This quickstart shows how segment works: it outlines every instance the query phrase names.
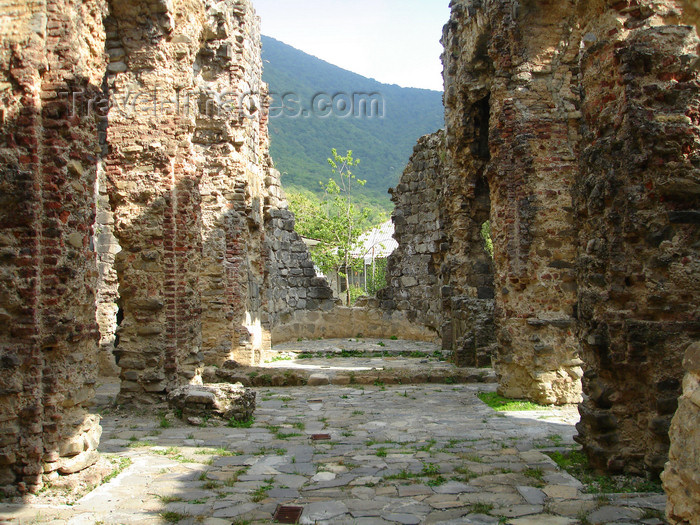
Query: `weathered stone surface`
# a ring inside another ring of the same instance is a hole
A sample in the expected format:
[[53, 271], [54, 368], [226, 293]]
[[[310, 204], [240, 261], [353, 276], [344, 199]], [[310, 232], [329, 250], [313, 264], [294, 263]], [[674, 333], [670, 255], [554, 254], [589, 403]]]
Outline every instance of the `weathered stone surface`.
[[336, 306], [326, 311], [299, 310], [290, 315], [285, 317], [284, 322], [274, 327], [272, 331], [272, 340], [273, 344], [301, 339], [317, 339], [354, 338], [359, 333], [368, 338], [378, 338], [401, 337], [401, 339], [433, 342], [438, 340], [437, 332], [428, 327], [410, 320], [410, 316], [402, 311], [388, 311], [380, 308], [375, 299], [363, 307], [350, 307]]
[[315, 374], [311, 374], [308, 379], [307, 385], [310, 386], [328, 385], [330, 382], [329, 377], [325, 374], [317, 373]]
[[183, 418], [197, 417], [201, 418], [215, 416], [228, 420], [232, 418], [239, 421], [249, 419], [254, 413], [256, 402], [256, 396], [255, 392], [239, 383], [235, 384], [221, 383], [222, 384], [186, 385], [172, 390], [168, 395], [168, 402], [175, 408], [181, 410]]
[[[697, 175], [698, 123], [694, 116], [699, 105], [696, 12], [687, 2], [669, 1], [630, 3], [564, 1], [559, 3], [461, 0], [452, 3], [452, 18], [443, 31], [446, 132], [423, 138], [393, 197], [397, 205], [394, 220], [400, 245], [394, 263], [396, 275], [385, 295], [388, 309], [401, 302], [420, 323], [437, 316], [443, 341], [456, 350], [480, 347], [489, 337], [474, 327], [493, 327], [498, 339], [494, 363], [502, 394], [547, 404], [578, 402], [584, 389], [579, 438], [596, 469], [658, 475], [666, 460], [669, 426], [680, 392], [682, 351], [699, 333], [697, 298], [700, 294], [696, 213], [699, 183]], [[494, 248], [493, 278], [484, 259], [479, 228], [489, 218]], [[423, 263], [430, 287], [409, 286], [410, 266]], [[418, 225], [437, 211], [438, 225]], [[443, 244], [421, 252], [433, 240]], [[487, 303], [493, 299], [493, 326]], [[694, 25], [677, 25], [681, 17]]]
[[700, 335], [697, 298], [700, 294], [700, 267], [698, 263], [698, 228], [674, 213], [697, 208], [698, 201], [688, 186], [697, 183], [699, 122], [685, 115], [695, 114], [700, 106], [697, 60], [698, 39], [695, 27], [675, 25], [679, 2], [642, 2], [643, 10], [627, 9], [615, 4], [600, 10], [600, 1], [586, 5], [580, 54], [582, 141], [578, 175], [573, 188], [579, 243], [578, 264], [578, 338], [587, 370], [582, 385], [587, 396], [580, 408], [579, 440], [595, 468], [657, 475], [663, 470], [669, 446], [668, 425], [681, 390], [683, 349]]
[[[116, 351], [123, 379], [132, 374], [121, 400], [135, 400], [141, 394], [161, 397], [164, 392], [181, 384], [199, 381], [203, 364], [218, 365], [231, 358], [244, 365], [257, 365], [270, 347], [270, 330], [286, 316], [297, 310], [331, 309], [333, 303], [327, 283], [316, 276], [304, 243], [293, 230], [294, 218], [288, 208], [269, 155], [267, 87], [261, 81], [259, 22], [251, 3], [243, 0], [157, 5], [145, 2], [114, 2], [105, 27], [116, 36], [107, 43], [110, 56], [119, 56], [119, 62], [113, 62], [107, 78], [112, 103], [107, 138], [111, 150], [105, 162], [107, 188], [114, 217], [114, 231], [122, 250], [115, 255], [123, 315], [118, 331], [119, 342]], [[141, 111], [127, 102], [138, 96], [149, 99], [148, 111]]]
[[[69, 103], [71, 93], [79, 93], [77, 105], [102, 98], [101, 86], [106, 64], [102, 53], [105, 37], [101, 22], [106, 3], [101, 0], [58, 0], [50, 2], [3, 2], [0, 6], [0, 219], [0, 449], [3, 459], [0, 471], [0, 492], [32, 492], [40, 489], [44, 481], [54, 476], [62, 444], [75, 438], [75, 445], [64, 448], [72, 456], [84, 450], [83, 434], [99, 427], [99, 419], [86, 415], [97, 373], [97, 326], [95, 322], [95, 288], [97, 276], [94, 251], [89, 241], [95, 213], [94, 195], [99, 118], [83, 118]], [[89, 464], [76, 460], [71, 472]], [[94, 457], [92, 449], [84, 455]]]
[[[497, 0], [482, 2], [461, 1], [453, 4], [452, 17], [443, 35], [446, 120], [446, 191], [451, 197], [447, 227], [453, 230], [451, 296], [465, 295], [472, 300], [495, 300], [494, 313], [498, 345], [494, 365], [499, 375], [501, 393], [510, 397], [529, 398], [545, 404], [580, 401], [580, 362], [576, 361], [576, 341], [572, 330], [576, 297], [574, 261], [576, 252], [570, 185], [577, 171], [576, 77], [574, 72], [578, 62], [573, 2], [558, 2], [543, 9], [538, 1], [525, 6]], [[490, 261], [478, 256], [481, 223], [490, 219], [494, 253], [494, 272], [477, 270]], [[557, 49], [561, 42], [574, 42], [553, 53], [542, 53], [541, 49]], [[472, 311], [477, 308], [456, 303], [454, 309]]]
[[409, 320], [434, 330], [443, 341], [443, 348], [453, 351], [453, 360], [460, 366], [490, 366], [495, 338], [493, 323], [493, 266], [480, 233], [482, 224], [487, 221], [489, 212], [488, 193], [483, 187], [465, 189], [461, 184], [456, 188], [446, 176], [445, 131], [440, 131], [420, 139], [396, 189], [390, 191], [396, 207], [392, 215], [398, 247], [388, 259], [387, 272], [388, 287], [378, 293], [380, 304], [384, 309], [404, 312]]
[[60, 462], [58, 469], [60, 474], [72, 474], [80, 471], [96, 463], [99, 458], [99, 453], [95, 450], [89, 450], [72, 457], [63, 458]]
[[662, 476], [664, 487], [668, 494], [667, 517], [671, 523], [696, 525], [700, 516], [700, 473], [697, 467], [700, 463], [700, 371], [697, 359], [700, 352], [700, 343], [695, 343], [690, 345], [685, 354], [684, 365], [687, 372], [683, 384], [683, 394], [680, 399], [678, 408], [672, 422], [670, 433], [671, 444], [668, 462]]
[[300, 519], [299, 523], [308, 525], [312, 525], [318, 521], [327, 520], [331, 520], [348, 512], [346, 505], [343, 502], [331, 501], [325, 502], [315, 502], [306, 506]]

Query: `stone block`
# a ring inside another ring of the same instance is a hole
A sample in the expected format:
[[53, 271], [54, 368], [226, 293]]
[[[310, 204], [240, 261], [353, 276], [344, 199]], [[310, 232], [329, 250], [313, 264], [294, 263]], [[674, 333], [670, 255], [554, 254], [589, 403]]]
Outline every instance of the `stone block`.
[[97, 462], [99, 458], [98, 452], [94, 450], [90, 450], [81, 453], [75, 456], [67, 458], [62, 458], [59, 462], [58, 472], [63, 475], [71, 474], [82, 471], [86, 468], [91, 466]]
[[82, 435], [80, 436], [76, 436], [69, 440], [62, 442], [59, 449], [59, 453], [61, 457], [68, 457], [75, 456], [79, 454], [85, 450], [85, 445], [84, 440]]
[[329, 378], [326, 374], [316, 373], [310, 375], [307, 382], [307, 386], [318, 386], [331, 384]]
[[251, 417], [255, 409], [255, 393], [252, 389], [244, 387], [241, 383], [232, 384], [224, 383], [219, 384], [197, 385], [188, 385], [177, 388], [168, 394], [168, 401], [173, 408], [181, 410], [184, 418], [197, 417], [218, 417], [228, 420], [232, 418], [239, 420], [244, 420]]
[[686, 351], [683, 361], [683, 366], [686, 371], [693, 373], [700, 376], [700, 343], [697, 342], [690, 345]]

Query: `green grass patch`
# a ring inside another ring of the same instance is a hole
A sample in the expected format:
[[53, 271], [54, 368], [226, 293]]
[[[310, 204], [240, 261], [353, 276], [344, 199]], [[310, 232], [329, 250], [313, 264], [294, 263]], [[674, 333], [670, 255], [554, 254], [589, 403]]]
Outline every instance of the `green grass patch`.
[[117, 457], [109, 459], [116, 467], [107, 475], [103, 478], [101, 484], [107, 483], [116, 477], [133, 463], [132, 459], [128, 457]]
[[286, 361], [290, 361], [294, 359], [292, 356], [288, 355], [276, 355], [266, 361], [267, 362], [275, 362]]
[[243, 468], [238, 470], [232, 475], [223, 482], [225, 486], [229, 487], [233, 487], [239, 480], [239, 477], [243, 475], [247, 472], [247, 468]]
[[189, 515], [183, 514], [176, 512], [169, 511], [165, 511], [159, 514], [163, 520], [168, 523], [177, 523], [185, 519], [190, 517]]
[[440, 473], [440, 469], [438, 464], [432, 463], [423, 463], [422, 470], [422, 476], [438, 476]]
[[175, 455], [179, 454], [180, 450], [176, 447], [169, 447], [163, 450], [158, 450], [152, 451], [157, 454], [166, 456]]
[[418, 451], [429, 452], [431, 451], [432, 447], [436, 444], [436, 440], [434, 439], [430, 439], [426, 444], [422, 446], [417, 449]]
[[412, 473], [405, 469], [396, 474], [386, 475], [384, 477], [385, 480], [407, 480], [421, 477], [423, 475], [416, 473]]
[[480, 476], [471, 470], [466, 466], [460, 466], [455, 469], [455, 473], [459, 474], [452, 477], [453, 480], [467, 483], [473, 479], [474, 479]]
[[240, 421], [233, 418], [230, 419], [227, 424], [228, 427], [237, 428], [249, 428], [255, 423], [255, 419], [252, 415], [248, 418]]
[[635, 476], [625, 475], [609, 476], [600, 474], [590, 467], [587, 456], [581, 451], [572, 450], [567, 452], [553, 452], [547, 453], [559, 467], [565, 470], [584, 484], [584, 493], [595, 494], [628, 493], [663, 493], [662, 484], [658, 481]]
[[544, 479], [544, 474], [541, 468], [529, 468], [523, 471], [523, 473], [525, 476], [530, 478], [534, 480], [533, 486], [541, 488], [545, 486]]
[[159, 494], [158, 498], [163, 504], [167, 504], [177, 502], [183, 501], [182, 497], [166, 495], [168, 496], [160, 496]]
[[425, 483], [429, 486], [439, 486], [447, 482], [447, 481], [443, 476], [439, 475], [429, 480]]
[[270, 480], [266, 480], [267, 484], [257, 488], [251, 495], [251, 501], [256, 503], [262, 501], [267, 498], [267, 493], [272, 487]]
[[470, 513], [479, 514], [483, 514], [488, 515], [492, 511], [494, 507], [492, 504], [480, 503], [476, 503], [470, 506]]
[[522, 411], [547, 409], [548, 407], [524, 400], [509, 399], [501, 396], [494, 392], [480, 392], [477, 395], [480, 400], [496, 411]]
[[218, 448], [216, 449], [205, 449], [197, 450], [194, 454], [201, 455], [213, 455], [225, 457], [236, 456], [240, 455], [240, 453], [223, 448]]

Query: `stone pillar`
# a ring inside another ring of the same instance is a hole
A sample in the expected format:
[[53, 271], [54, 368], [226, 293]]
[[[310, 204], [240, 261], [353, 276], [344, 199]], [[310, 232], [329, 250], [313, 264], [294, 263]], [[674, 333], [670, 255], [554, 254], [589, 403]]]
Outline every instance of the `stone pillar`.
[[33, 492], [60, 474], [73, 473], [95, 463], [100, 432], [99, 417], [87, 412], [96, 378], [97, 340], [94, 287], [96, 280], [95, 255], [91, 244], [98, 145], [97, 123], [103, 115], [92, 111], [89, 100], [101, 100], [100, 84], [104, 73], [102, 16], [104, 6], [100, 1], [58, 0], [48, 3], [34, 2], [4, 3], [0, 10], [0, 240], [0, 493]]
[[[443, 37], [448, 164], [453, 164], [447, 176], [454, 178], [454, 206], [464, 206], [463, 201], [478, 200], [478, 187], [488, 181], [495, 270], [495, 320], [498, 332], [498, 352], [494, 364], [499, 377], [501, 393], [510, 397], [527, 398], [544, 404], [579, 402], [581, 371], [574, 331], [575, 282], [572, 202], [569, 187], [577, 170], [577, 97], [574, 84], [577, 55], [573, 0], [548, 4], [462, 0], [453, 4], [452, 17]], [[466, 213], [466, 218], [452, 222], [451, 231], [460, 232], [455, 237], [476, 244], [480, 224], [468, 224], [478, 215]], [[486, 286], [481, 296], [477, 285], [475, 297], [485, 299]], [[454, 259], [464, 258], [463, 250], [456, 250]], [[453, 272], [451, 282], [465, 281]], [[461, 210], [455, 210], [452, 217], [460, 217]]]
[[665, 466], [669, 444], [668, 430], [681, 388], [683, 351], [699, 334], [700, 261], [698, 257], [698, 199], [700, 188], [697, 177], [700, 97], [697, 65], [698, 40], [694, 27], [665, 24], [680, 13], [671, 3], [640, 2], [639, 9], [626, 8], [626, 3], [616, 4], [597, 18], [593, 12], [586, 17], [581, 58], [581, 72], [584, 145], [574, 191], [579, 232], [578, 281], [579, 338], [586, 366], [584, 381], [585, 400], [580, 406], [579, 440], [595, 468], [657, 476]]
[[329, 299], [325, 283], [318, 283], [305, 247], [299, 238], [275, 250], [276, 242], [292, 233], [293, 217], [287, 210], [279, 185], [279, 175], [268, 158], [268, 92], [263, 82], [258, 19], [249, 0], [229, 0], [218, 2], [113, 1], [107, 22], [108, 84], [112, 103], [108, 136], [110, 154], [105, 163], [111, 203], [115, 216], [115, 233], [123, 250], [115, 257], [123, 319], [119, 325], [117, 355], [122, 377], [121, 399], [157, 399], [178, 384], [199, 382], [202, 364], [219, 365], [230, 358], [245, 364], [257, 364], [270, 345], [270, 330], [283, 308], [276, 299], [287, 300], [288, 308], [318, 308]]
[[[259, 21], [249, 1], [230, 1], [207, 10], [204, 30], [205, 40], [198, 52], [195, 67], [195, 84], [203, 97], [209, 101], [210, 108], [197, 114], [194, 141], [195, 161], [203, 174], [200, 182], [203, 248], [200, 287], [202, 306], [202, 348], [205, 364], [220, 365], [226, 360], [234, 358], [241, 363], [254, 364], [269, 346], [269, 328], [264, 321], [263, 289], [264, 285], [264, 237], [263, 210], [268, 149], [267, 127], [261, 124], [267, 113], [267, 90], [262, 81], [262, 68]], [[221, 104], [217, 106], [210, 103], [221, 96]]]
[[197, 292], [202, 246], [199, 182], [202, 174], [195, 162], [192, 139], [198, 100], [192, 96], [194, 86], [193, 71], [202, 34], [203, 5], [178, 3], [175, 11], [169, 2], [110, 1], [110, 16], [105, 23], [107, 34], [106, 47], [110, 60], [106, 82], [112, 104], [107, 137], [110, 153], [105, 162], [108, 191], [115, 219], [115, 234], [122, 248], [116, 256], [115, 266], [118, 272], [120, 301], [123, 315], [118, 331], [117, 362], [121, 369], [121, 401], [139, 398], [141, 402], [162, 395], [167, 389], [196, 378], [201, 360], [201, 301]]
[[683, 384], [683, 394], [679, 400], [678, 407], [673, 419], [670, 430], [671, 445], [669, 453], [669, 460], [662, 475], [664, 488], [668, 496], [667, 517], [671, 524], [697, 525], [700, 521], [700, 473], [697, 467], [700, 462], [700, 343], [696, 342], [691, 344], [686, 352], [683, 364], [686, 374]]

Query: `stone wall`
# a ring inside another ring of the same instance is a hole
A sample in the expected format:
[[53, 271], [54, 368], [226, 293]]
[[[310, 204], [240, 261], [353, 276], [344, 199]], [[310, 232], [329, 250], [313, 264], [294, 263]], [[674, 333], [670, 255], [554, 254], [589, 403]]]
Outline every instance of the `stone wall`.
[[449, 176], [459, 170], [448, 165], [444, 130], [420, 139], [396, 189], [391, 191], [395, 209], [392, 216], [398, 247], [388, 259], [388, 286], [378, 294], [383, 309], [400, 311], [410, 320], [440, 335], [444, 349], [451, 350], [453, 361], [460, 366], [490, 366], [495, 345], [495, 332], [493, 324], [493, 263], [485, 249], [480, 226], [489, 219], [488, 189], [476, 175], [465, 184], [464, 177]]
[[98, 331], [95, 320], [96, 258], [91, 245], [91, 228], [95, 216], [94, 193], [98, 147], [96, 118], [85, 118], [73, 103], [72, 93], [81, 93], [77, 104], [99, 93], [105, 66], [103, 58], [104, 33], [102, 29], [103, 3], [97, 0], [58, 0], [51, 2], [4, 2], [0, 7], [0, 370], [0, 493], [37, 491], [45, 481], [79, 470], [97, 461], [96, 449], [101, 431], [98, 417], [86, 412], [96, 379]]
[[583, 143], [579, 174], [574, 189], [579, 241], [578, 274], [579, 341], [587, 368], [583, 385], [587, 396], [580, 409], [579, 439], [596, 467], [616, 471], [661, 473], [669, 446], [668, 430], [681, 386], [683, 349], [700, 335], [698, 300], [700, 296], [700, 262], [698, 258], [698, 199], [700, 188], [697, 169], [700, 134], [697, 53], [699, 41], [694, 27], [674, 25], [680, 11], [673, 2], [641, 2], [639, 9], [625, 9], [618, 4], [601, 13], [594, 5], [585, 15], [584, 36], [580, 59]]
[[[332, 291], [325, 278], [317, 276], [312, 259], [306, 245], [294, 229], [295, 218], [283, 200], [266, 210], [266, 229], [269, 240], [267, 244], [268, 258], [266, 283], [267, 305], [267, 324], [279, 333], [280, 327], [290, 322], [296, 312], [328, 312], [337, 306]], [[279, 174], [275, 172], [275, 180], [279, 181]]]
[[160, 3], [142, 1], [114, 2], [107, 22], [109, 63], [107, 84], [112, 102], [108, 138], [110, 153], [106, 161], [110, 200], [115, 216], [115, 233], [123, 250], [115, 257], [123, 318], [118, 329], [119, 344], [116, 349], [122, 380], [121, 399], [157, 399], [179, 383], [199, 383], [202, 364], [219, 365], [230, 358], [247, 365], [257, 364], [270, 343], [270, 330], [282, 317], [298, 309], [331, 308], [330, 289], [316, 276], [305, 245], [293, 231], [293, 215], [289, 212], [268, 153], [267, 114], [268, 107], [267, 88], [263, 83], [258, 20], [249, 1], [245, 1]]
[[[96, 203], [96, 218], [93, 241], [96, 254], [98, 277], [96, 288], [96, 318], [100, 333], [100, 346], [98, 358], [99, 375], [107, 377], [119, 377], [119, 369], [116, 363], [114, 354], [119, 313], [118, 300], [118, 279], [115, 267], [115, 255], [121, 250], [118, 241], [114, 235], [114, 217], [109, 200], [103, 163], [101, 158], [97, 164]], [[100, 136], [103, 147], [106, 136], [103, 130]], [[106, 150], [101, 153], [106, 154]]]
[[[202, 245], [199, 181], [203, 175], [193, 161], [196, 99], [190, 100], [195, 86], [192, 66], [198, 57], [199, 41], [203, 36], [204, 7], [194, 2], [179, 2], [175, 13], [167, 3], [134, 1], [110, 3], [110, 16], [104, 21], [107, 34], [106, 50], [110, 58], [105, 82], [111, 101], [108, 136], [109, 154], [105, 161], [108, 190], [115, 219], [114, 231], [123, 250], [115, 257], [123, 319], [118, 329], [117, 363], [121, 368], [121, 399], [148, 399], [148, 394], [162, 394], [166, 389], [195, 378], [202, 360], [199, 315], [202, 307], [200, 297], [196, 292]], [[179, 91], [184, 92], [182, 109], [163, 104]], [[175, 15], [184, 22], [174, 27]]]
[[218, 364], [234, 356], [245, 362], [270, 343], [261, 319], [264, 269], [263, 242], [264, 159], [267, 152], [266, 128], [260, 124], [266, 97], [262, 82], [257, 18], [248, 2], [230, 0], [210, 5], [195, 1], [178, 3], [114, 2], [106, 25], [108, 33], [107, 50], [111, 59], [107, 84], [112, 102], [108, 138], [110, 153], [106, 162], [110, 199], [115, 215], [115, 232], [122, 248], [116, 262], [120, 285], [120, 302], [124, 315], [118, 331], [119, 343], [116, 351], [122, 378], [121, 399], [143, 398], [144, 393], [158, 396], [179, 383], [197, 382], [202, 363]]
[[300, 310], [286, 316], [284, 322], [274, 327], [271, 334], [273, 344], [302, 339], [329, 339], [362, 337], [371, 338], [384, 338], [399, 337], [399, 339], [433, 342], [440, 341], [437, 332], [410, 319], [405, 312], [396, 310], [388, 311], [380, 306], [376, 299], [370, 299], [368, 303], [355, 307], [337, 306], [331, 310], [304, 311]]
[[[471, 348], [471, 335], [490, 333], [488, 301], [492, 296], [498, 345], [494, 364], [503, 394], [548, 403], [577, 402], [585, 392], [578, 437], [594, 466], [604, 471], [660, 474], [669, 448], [668, 430], [680, 390], [682, 349], [698, 338], [700, 269], [698, 258], [698, 100], [697, 38], [696, 25], [698, 10], [683, 10], [685, 2], [659, 1], [655, 2], [462, 0], [452, 4], [452, 16], [443, 35], [446, 120], [445, 154], [425, 178], [423, 159], [439, 157], [437, 138], [422, 139], [395, 195], [398, 249], [393, 266], [395, 276], [386, 298], [406, 298], [416, 320], [441, 299], [442, 337], [457, 349]], [[437, 252], [431, 252], [432, 264], [440, 269], [420, 268], [424, 278], [441, 291], [409, 287], [396, 278], [421, 258], [412, 259], [415, 247], [439, 237], [444, 240]], [[491, 277], [479, 234], [479, 226], [490, 217], [496, 273]], [[422, 213], [439, 209], [438, 232], [417, 225]]]
[[98, 370], [122, 375], [120, 400], [145, 403], [163, 400], [165, 393], [181, 384], [199, 382], [203, 363], [218, 364], [230, 358], [254, 365], [270, 345], [270, 328], [297, 310], [329, 310], [334, 305], [326, 282], [316, 277], [305, 246], [298, 237], [268, 153], [266, 86], [262, 83], [258, 19], [249, 1], [154, 0], [98, 1], [58, 0], [51, 2], [7, 2], [0, 6], [0, 155], [2, 162], [0, 185], [0, 368], [0, 487], [4, 492], [38, 490], [44, 481], [85, 468], [96, 460], [100, 418], [87, 412]]
[[700, 519], [700, 473], [697, 467], [700, 462], [700, 343], [696, 342], [688, 347], [683, 363], [686, 374], [683, 384], [683, 394], [679, 400], [677, 409], [670, 428], [670, 437], [672, 442], [669, 454], [669, 461], [662, 476], [664, 487], [669, 497], [667, 509], [667, 517], [671, 523], [696, 525]]

